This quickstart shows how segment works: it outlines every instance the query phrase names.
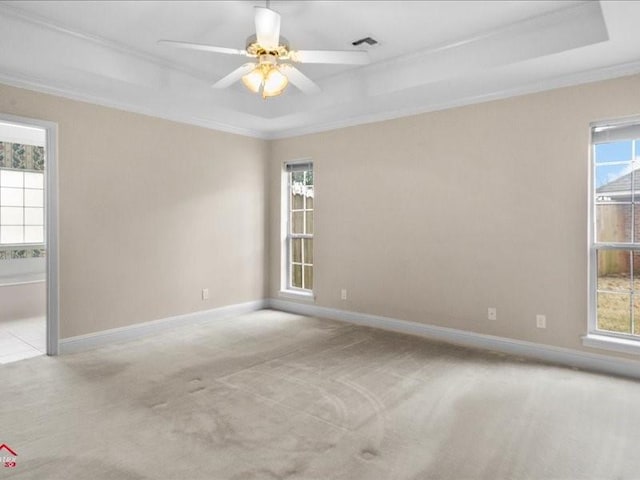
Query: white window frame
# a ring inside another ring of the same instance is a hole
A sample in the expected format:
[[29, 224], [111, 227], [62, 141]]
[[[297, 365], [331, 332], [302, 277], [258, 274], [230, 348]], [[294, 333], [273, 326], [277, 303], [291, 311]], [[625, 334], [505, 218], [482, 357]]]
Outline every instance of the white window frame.
[[[4, 226], [20, 226], [23, 230], [23, 241], [19, 242], [3, 243], [0, 240], [0, 247], [20, 247], [31, 248], [40, 247], [44, 248], [46, 234], [44, 218], [45, 208], [45, 171], [30, 170], [7, 168], [0, 168], [0, 177], [3, 171], [8, 171], [22, 173], [23, 175], [26, 173], [40, 175], [42, 176], [42, 188], [26, 187], [24, 178], [22, 187], [16, 187], [22, 191], [23, 201], [23, 205], [18, 207], [12, 208], [22, 208], [22, 220], [21, 224], [11, 225], [3, 225], [2, 211], [1, 207], [6, 206], [0, 201], [0, 232]], [[25, 231], [27, 226], [35, 226], [42, 227], [43, 233], [42, 240], [36, 242], [24, 240], [27, 237]], [[28, 224], [26, 221], [26, 210], [29, 208], [35, 208], [42, 211], [42, 223], [38, 224]], [[42, 206], [26, 205], [26, 191], [41, 191], [42, 197]], [[0, 194], [3, 188], [2, 183], [0, 180]], [[0, 238], [1, 240], [1, 231]]]
[[[640, 130], [640, 116], [621, 119], [595, 122], [590, 125], [589, 150], [588, 228], [588, 333], [581, 338], [584, 346], [640, 355], [640, 336], [631, 334], [598, 330], [597, 325], [597, 309], [598, 271], [597, 251], [602, 250], [611, 250], [640, 251], [640, 242], [634, 242], [634, 208], [640, 208], [640, 204], [632, 205], [631, 213], [632, 235], [630, 243], [603, 242], [596, 242], [596, 215], [595, 208], [596, 204], [595, 191], [596, 169], [594, 133], [596, 129], [605, 130], [609, 127], [614, 127], [637, 126]], [[632, 142], [632, 162], [636, 157], [636, 153], [635, 142]]]
[[[303, 159], [294, 161], [285, 162], [282, 167], [281, 186], [282, 184], [281, 195], [281, 280], [280, 296], [293, 298], [301, 300], [309, 300], [313, 301], [315, 297], [312, 289], [304, 289], [291, 286], [292, 271], [291, 250], [290, 246], [292, 238], [302, 238], [313, 239], [315, 234], [291, 234], [290, 224], [291, 220], [290, 189], [290, 167], [299, 167], [297, 168], [309, 167], [313, 172], [313, 162], [309, 159]], [[316, 176], [314, 171], [314, 213], [316, 208], [315, 187], [315, 182]]]

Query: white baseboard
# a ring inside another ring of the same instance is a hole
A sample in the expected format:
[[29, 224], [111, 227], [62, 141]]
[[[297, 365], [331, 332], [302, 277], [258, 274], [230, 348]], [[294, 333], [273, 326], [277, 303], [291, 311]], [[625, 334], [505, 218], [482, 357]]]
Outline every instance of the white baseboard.
[[137, 324], [61, 339], [59, 343], [59, 349], [61, 354], [73, 353], [87, 350], [108, 344], [133, 340], [181, 326], [201, 323], [247, 313], [265, 308], [269, 303], [265, 300], [258, 300], [240, 304], [236, 304], [212, 309], [185, 314]]
[[318, 306], [311, 304], [304, 304], [278, 299], [270, 299], [268, 303], [270, 308], [288, 312], [324, 318], [397, 332], [420, 336], [459, 345], [501, 352], [577, 368], [610, 374], [631, 377], [640, 379], [640, 362], [631, 360], [541, 344], [449, 328], [401, 320], [385, 317]]
[[386, 330], [425, 337], [454, 344], [506, 353], [563, 365], [610, 374], [631, 377], [640, 379], [640, 362], [621, 358], [495, 336], [367, 314], [324, 307], [306, 303], [299, 303], [278, 299], [268, 299], [221, 307], [209, 310], [196, 312], [68, 338], [59, 340], [60, 353], [65, 354], [89, 350], [100, 346], [133, 340], [181, 326], [202, 323], [251, 312], [265, 308], [271, 308], [287, 312], [319, 317]]

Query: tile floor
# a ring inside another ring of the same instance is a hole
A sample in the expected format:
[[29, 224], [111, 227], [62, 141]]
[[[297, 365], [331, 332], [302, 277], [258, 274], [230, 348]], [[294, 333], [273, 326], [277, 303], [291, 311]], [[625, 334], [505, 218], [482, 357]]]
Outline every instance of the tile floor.
[[45, 317], [36, 317], [23, 319], [0, 322], [0, 364], [5, 364], [32, 357], [45, 354], [46, 352], [46, 322]]

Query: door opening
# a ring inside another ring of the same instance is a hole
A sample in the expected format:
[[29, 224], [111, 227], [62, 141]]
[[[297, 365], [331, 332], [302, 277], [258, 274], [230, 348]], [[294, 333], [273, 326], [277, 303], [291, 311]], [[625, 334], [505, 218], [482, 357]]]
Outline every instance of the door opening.
[[58, 351], [57, 278], [57, 231], [55, 167], [55, 141], [56, 127], [51, 123], [0, 115], [0, 365], [44, 354], [56, 355]]

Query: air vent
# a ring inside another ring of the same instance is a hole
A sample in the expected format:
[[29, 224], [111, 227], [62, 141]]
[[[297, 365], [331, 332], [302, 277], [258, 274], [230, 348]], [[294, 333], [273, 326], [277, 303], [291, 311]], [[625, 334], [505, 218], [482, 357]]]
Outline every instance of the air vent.
[[359, 46], [364, 43], [368, 44], [370, 47], [379, 43], [376, 40], [371, 37], [366, 37], [353, 42], [352, 43], [353, 46]]

